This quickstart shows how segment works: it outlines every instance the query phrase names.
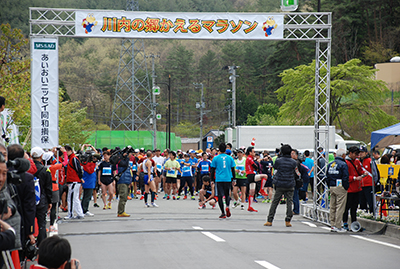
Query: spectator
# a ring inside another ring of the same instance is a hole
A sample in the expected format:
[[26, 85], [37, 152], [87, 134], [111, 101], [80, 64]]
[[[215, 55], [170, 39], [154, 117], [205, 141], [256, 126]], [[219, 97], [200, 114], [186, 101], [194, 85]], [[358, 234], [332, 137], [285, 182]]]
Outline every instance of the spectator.
[[328, 188], [330, 189], [330, 216], [331, 232], [346, 232], [346, 230], [342, 228], [342, 224], [343, 214], [346, 206], [347, 196], [347, 190], [349, 187], [349, 177], [348, 168], [347, 164], [344, 159], [346, 155], [346, 149], [338, 149], [336, 152], [336, 156], [334, 161], [329, 163], [327, 169], [326, 179]]
[[[19, 212], [21, 216], [21, 242], [24, 246], [28, 238], [32, 245], [35, 243], [35, 238], [33, 234], [34, 230], [34, 226], [36, 213], [36, 201], [35, 197], [34, 176], [26, 172], [24, 172], [19, 174], [22, 182], [16, 187], [20, 202], [20, 206], [18, 206]], [[8, 160], [14, 160], [18, 158], [24, 158], [25, 154], [24, 149], [19, 144], [14, 144], [7, 147], [8, 154]]]
[[46, 220], [47, 212], [51, 209], [52, 205], [52, 185], [51, 174], [49, 170], [42, 164], [44, 151], [39, 147], [35, 147], [31, 149], [31, 155], [34, 161], [37, 171], [34, 176], [39, 179], [40, 197], [36, 197], [36, 216], [38, 224], [39, 232], [37, 239], [38, 243], [39, 247], [41, 242], [47, 237], [46, 230]]
[[362, 168], [362, 164], [360, 162], [357, 158], [360, 152], [358, 147], [354, 146], [349, 148], [349, 153], [346, 158], [346, 162], [348, 167], [349, 177], [349, 187], [347, 191], [347, 198], [345, 211], [343, 217], [343, 223], [344, 229], [348, 230], [348, 212], [350, 208], [351, 219], [352, 223], [356, 221], [356, 213], [359, 202], [359, 194], [362, 190], [361, 185], [361, 181], [364, 176]]
[[96, 186], [96, 174], [95, 172], [96, 168], [96, 164], [101, 157], [100, 156], [97, 152], [97, 150], [91, 145], [85, 144], [87, 145], [82, 145], [82, 149], [81, 147], [82, 152], [84, 151], [84, 147], [90, 147], [94, 150], [92, 151], [87, 151], [86, 153], [90, 154], [94, 152], [96, 154], [92, 155], [92, 160], [83, 165], [83, 178], [84, 182], [82, 185], [83, 191], [83, 195], [82, 202], [81, 204], [84, 215], [89, 217], [93, 217], [94, 215], [89, 210], [89, 204], [94, 190]]
[[67, 263], [71, 263], [70, 264], [69, 268], [74, 269], [80, 269], [81, 267], [79, 261], [75, 259], [71, 259], [71, 247], [68, 241], [55, 235], [51, 237], [47, 238], [43, 241], [38, 253], [38, 265], [32, 265], [29, 269], [41, 269], [45, 268], [58, 269], [62, 269], [66, 267]]
[[[4, 251], [13, 249], [15, 245], [15, 236], [16, 234], [14, 229], [7, 223], [0, 219], [0, 251]], [[1, 178], [3, 176], [1, 175], [0, 175]], [[0, 264], [1, 266], [1, 261]]]
[[372, 152], [373, 158], [376, 164], [380, 164], [381, 160], [381, 158], [379, 150], [375, 150]]
[[117, 183], [117, 187], [119, 195], [119, 199], [117, 216], [120, 217], [130, 217], [130, 215], [125, 212], [125, 205], [126, 205], [129, 188], [129, 186], [132, 182], [132, 178], [130, 169], [129, 168], [129, 158], [128, 153], [123, 153], [122, 158], [118, 161], [117, 165], [117, 169], [114, 173], [119, 176], [119, 179]]
[[372, 185], [373, 187], [372, 170], [372, 161], [366, 147], [362, 146], [360, 149], [360, 161], [363, 167], [364, 172], [368, 173], [362, 179], [361, 184], [362, 190], [360, 193], [360, 207], [361, 209], [369, 211], [369, 213], [373, 213], [374, 208], [373, 201], [373, 192]]
[[81, 164], [79, 160], [75, 155], [73, 150], [68, 144], [64, 147], [67, 152], [68, 158], [66, 181], [68, 186], [68, 193], [67, 197], [68, 207], [68, 215], [63, 219], [67, 220], [74, 219], [74, 213], [76, 212], [77, 216], [75, 217], [82, 220], [84, 217], [79, 197], [81, 184], [84, 183], [82, 170]]
[[291, 146], [286, 144], [282, 146], [280, 150], [281, 156], [277, 158], [274, 164], [274, 167], [277, 171], [274, 176], [273, 181], [275, 192], [268, 216], [267, 221], [263, 226], [271, 226], [276, 212], [277, 207], [282, 195], [287, 199], [286, 204], [286, 216], [285, 221], [286, 227], [291, 227], [291, 220], [293, 216], [293, 209], [292, 205], [295, 185], [295, 172], [299, 173], [297, 169], [297, 162], [291, 158], [291, 153], [292, 149]]

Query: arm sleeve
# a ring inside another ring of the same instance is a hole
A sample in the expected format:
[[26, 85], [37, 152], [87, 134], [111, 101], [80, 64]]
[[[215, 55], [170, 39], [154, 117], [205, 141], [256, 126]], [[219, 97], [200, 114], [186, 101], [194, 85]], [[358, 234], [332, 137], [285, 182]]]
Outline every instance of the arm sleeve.
[[63, 155], [64, 156], [63, 159], [62, 165], [65, 166], [68, 164], [68, 156], [67, 152], [64, 152]]
[[77, 173], [79, 178], [82, 179], [83, 174], [81, 165], [78, 159], [76, 157], [71, 160], [73, 160], [73, 164], [75, 169]]
[[0, 251], [10, 250], [14, 248], [15, 244], [15, 235], [12, 230], [8, 230], [4, 232], [0, 232]]

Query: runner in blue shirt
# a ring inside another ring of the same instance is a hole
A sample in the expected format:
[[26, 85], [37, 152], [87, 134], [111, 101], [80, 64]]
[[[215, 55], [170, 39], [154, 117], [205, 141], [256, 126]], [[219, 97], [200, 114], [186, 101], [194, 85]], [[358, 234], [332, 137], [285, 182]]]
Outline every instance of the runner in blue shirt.
[[197, 178], [196, 187], [196, 191], [198, 191], [202, 188], [203, 178], [204, 176], [209, 175], [210, 175], [211, 163], [210, 159], [209, 161], [206, 151], [202, 153], [202, 158], [198, 164], [197, 165], [197, 172], [199, 175]]
[[[231, 216], [229, 205], [230, 201], [230, 192], [232, 184], [232, 178], [235, 173], [235, 163], [232, 157], [225, 154], [226, 148], [226, 143], [220, 143], [219, 148], [220, 154], [214, 157], [211, 166], [211, 178], [216, 181], [216, 185], [218, 192], [218, 203], [222, 214], [220, 216], [221, 219]], [[223, 196], [225, 196], [226, 209], [224, 209]]]
[[[184, 160], [181, 164], [182, 175], [181, 178], [181, 183], [180, 187], [178, 191], [178, 196], [181, 192], [183, 187], [184, 188], [185, 187], [185, 183], [186, 183], [188, 187], [191, 194], [191, 199], [194, 200], [195, 200], [194, 194], [193, 179], [193, 175], [191, 167], [191, 163], [189, 160], [189, 155], [185, 153]], [[185, 191], [185, 195], [183, 199], [187, 199], [187, 196]]]

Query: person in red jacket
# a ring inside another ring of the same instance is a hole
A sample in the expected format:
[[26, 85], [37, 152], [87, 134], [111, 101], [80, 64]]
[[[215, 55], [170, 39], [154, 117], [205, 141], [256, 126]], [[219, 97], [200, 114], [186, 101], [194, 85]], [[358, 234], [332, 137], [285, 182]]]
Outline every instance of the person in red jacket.
[[346, 158], [346, 162], [348, 167], [349, 177], [349, 187], [347, 191], [347, 199], [346, 206], [343, 218], [344, 229], [348, 230], [348, 212], [350, 208], [351, 221], [353, 222], [356, 221], [356, 213], [359, 202], [359, 195], [362, 189], [361, 186], [361, 181], [365, 175], [360, 162], [357, 158], [360, 152], [359, 148], [355, 146], [348, 148], [349, 153]]
[[371, 158], [366, 147], [362, 146], [360, 149], [360, 160], [362, 164], [364, 172], [365, 173], [366, 171], [367, 175], [362, 179], [361, 184], [362, 190], [360, 193], [360, 208], [366, 210], [371, 213], [373, 213], [374, 208], [373, 203], [373, 193], [372, 186], [373, 182], [372, 177]]
[[74, 212], [78, 213], [77, 214], [76, 218], [80, 219], [84, 219], [84, 216], [79, 197], [81, 184], [85, 182], [82, 178], [83, 174], [81, 164], [79, 160], [75, 155], [73, 149], [68, 145], [67, 145], [64, 147], [67, 153], [68, 157], [67, 173], [66, 178], [66, 182], [68, 186], [68, 193], [67, 197], [68, 205], [68, 215], [63, 219], [67, 220], [74, 219]]

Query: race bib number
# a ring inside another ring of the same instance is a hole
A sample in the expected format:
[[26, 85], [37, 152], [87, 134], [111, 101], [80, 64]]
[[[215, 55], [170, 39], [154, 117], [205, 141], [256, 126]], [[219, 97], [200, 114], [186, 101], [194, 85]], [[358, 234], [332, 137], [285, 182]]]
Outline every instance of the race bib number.
[[185, 166], [182, 168], [182, 172], [190, 172], [190, 168], [191, 169], [189, 166]]
[[161, 164], [157, 164], [157, 168], [160, 172], [162, 169], [162, 165]]
[[102, 175], [105, 176], [111, 176], [112, 173], [111, 168], [112, 167], [103, 167]]
[[129, 166], [132, 167], [133, 165], [133, 161], [129, 161]]
[[175, 175], [175, 171], [173, 170], [168, 170], [167, 173], [169, 175]]
[[202, 168], [202, 172], [208, 172], [209, 170], [209, 165], [202, 165], [201, 168]]
[[137, 170], [137, 165], [132, 165], [132, 171], [136, 172]]

